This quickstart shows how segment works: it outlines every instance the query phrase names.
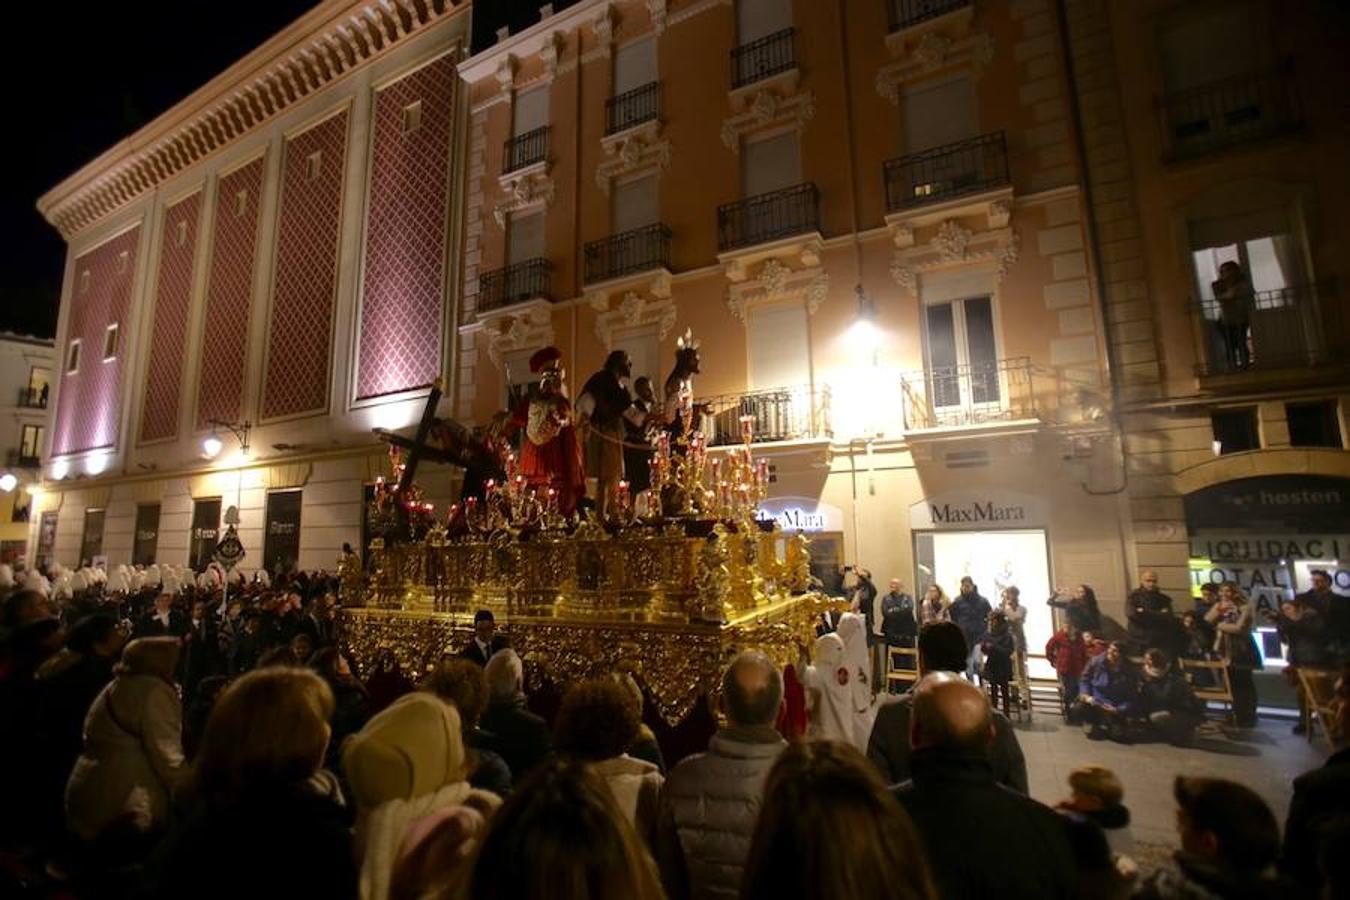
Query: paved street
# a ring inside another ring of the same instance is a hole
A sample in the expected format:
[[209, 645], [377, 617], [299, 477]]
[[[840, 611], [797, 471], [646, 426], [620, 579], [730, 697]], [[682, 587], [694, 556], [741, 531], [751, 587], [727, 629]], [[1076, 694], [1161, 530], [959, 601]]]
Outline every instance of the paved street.
[[1161, 743], [1125, 745], [1088, 740], [1080, 728], [1066, 726], [1059, 716], [1038, 710], [1033, 722], [1015, 726], [1028, 763], [1030, 791], [1036, 799], [1052, 804], [1067, 796], [1067, 775], [1077, 766], [1095, 762], [1113, 769], [1125, 785], [1125, 802], [1132, 812], [1134, 836], [1140, 841], [1172, 845], [1176, 843], [1171, 782], [1177, 773], [1229, 778], [1248, 785], [1264, 797], [1282, 824], [1287, 813], [1292, 778], [1322, 763], [1329, 752], [1320, 737], [1314, 745], [1290, 733], [1292, 721], [1264, 719], [1261, 728], [1246, 732], [1234, 730], [1200, 738], [1195, 748], [1180, 749]]

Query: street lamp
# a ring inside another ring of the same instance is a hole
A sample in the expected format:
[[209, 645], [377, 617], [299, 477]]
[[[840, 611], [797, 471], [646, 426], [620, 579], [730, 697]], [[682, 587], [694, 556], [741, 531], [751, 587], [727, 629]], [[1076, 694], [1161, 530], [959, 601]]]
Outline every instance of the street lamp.
[[867, 296], [861, 284], [855, 288], [858, 306], [858, 311], [849, 331], [851, 342], [864, 351], [868, 360], [873, 362], [875, 353], [880, 342], [881, 334], [876, 322], [876, 311], [872, 302]]
[[12, 492], [17, 486], [18, 480], [14, 474], [10, 472], [6, 472], [0, 475], [0, 491], [7, 493]]
[[246, 420], [241, 423], [232, 423], [213, 419], [208, 422], [212, 429], [211, 433], [202, 441], [203, 455], [208, 459], [215, 459], [223, 449], [223, 443], [217, 432], [220, 428], [233, 434], [239, 443], [241, 455], [247, 459], [249, 455], [249, 435], [251, 428], [251, 423]]

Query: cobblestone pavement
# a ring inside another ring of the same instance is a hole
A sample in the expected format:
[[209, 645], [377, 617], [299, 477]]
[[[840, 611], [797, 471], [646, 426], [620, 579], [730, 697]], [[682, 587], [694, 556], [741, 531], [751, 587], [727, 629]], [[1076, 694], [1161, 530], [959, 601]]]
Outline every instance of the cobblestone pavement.
[[1178, 774], [1229, 778], [1252, 787], [1268, 802], [1281, 825], [1285, 820], [1294, 777], [1322, 764], [1330, 753], [1320, 735], [1315, 744], [1291, 733], [1291, 720], [1263, 719], [1261, 726], [1251, 731], [1208, 726], [1194, 748], [1176, 748], [1161, 742], [1125, 745], [1088, 739], [1080, 728], [1066, 725], [1058, 715], [1038, 710], [1033, 720], [1015, 725], [1027, 761], [1031, 796], [1051, 805], [1068, 796], [1067, 775], [1077, 766], [1094, 763], [1109, 767], [1121, 777], [1125, 790], [1125, 803], [1131, 811], [1135, 840], [1175, 846], [1175, 805], [1172, 798], [1172, 779]]

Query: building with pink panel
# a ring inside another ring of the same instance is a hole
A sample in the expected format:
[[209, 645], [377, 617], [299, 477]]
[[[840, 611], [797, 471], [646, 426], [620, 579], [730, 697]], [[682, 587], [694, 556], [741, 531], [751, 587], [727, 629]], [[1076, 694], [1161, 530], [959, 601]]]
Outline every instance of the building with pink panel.
[[[417, 420], [432, 382], [449, 376], [461, 239], [453, 211], [467, 162], [465, 101], [457, 65], [469, 55], [469, 0], [382, 3], [325, 0], [216, 78], [45, 194], [38, 209], [69, 243], [41, 472], [28, 532], [27, 557], [73, 566], [82, 560], [204, 566], [233, 506], [245, 549], [244, 569], [333, 568], [344, 542], [363, 547], [365, 491], [389, 465], [372, 429], [408, 427]], [[458, 475], [446, 469], [422, 477], [434, 502], [449, 503]]]

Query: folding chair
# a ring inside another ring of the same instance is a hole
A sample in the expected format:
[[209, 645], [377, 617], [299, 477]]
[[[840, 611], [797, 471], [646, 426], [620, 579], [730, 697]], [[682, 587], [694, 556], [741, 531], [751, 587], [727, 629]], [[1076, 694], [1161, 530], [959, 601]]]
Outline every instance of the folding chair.
[[1314, 736], [1314, 724], [1320, 725], [1324, 737], [1331, 746], [1331, 734], [1334, 728], [1336, 715], [1333, 705], [1335, 680], [1338, 676], [1334, 671], [1298, 667], [1296, 670], [1300, 687], [1306, 699], [1301, 715], [1305, 717], [1304, 722], [1307, 740], [1311, 742]]
[[889, 691], [894, 685], [904, 690], [918, 680], [918, 648], [887, 645], [886, 664], [886, 684]]
[[[1227, 661], [1183, 658], [1180, 660], [1182, 673], [1190, 685], [1196, 697], [1205, 702], [1214, 702], [1227, 705], [1229, 717], [1233, 710], [1233, 699]], [[1204, 678], [1197, 678], [1203, 674]]]

